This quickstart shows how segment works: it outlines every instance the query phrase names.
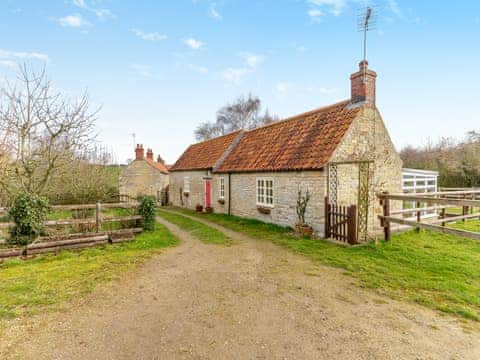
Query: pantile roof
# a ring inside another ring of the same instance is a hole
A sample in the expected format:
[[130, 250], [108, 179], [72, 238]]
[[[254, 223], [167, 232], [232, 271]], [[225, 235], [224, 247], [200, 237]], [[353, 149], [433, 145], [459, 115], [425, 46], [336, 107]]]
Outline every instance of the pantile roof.
[[168, 170], [166, 166], [162, 163], [156, 162], [150, 159], [146, 158], [144, 160], [151, 166], [163, 173], [166, 174], [168, 174]]
[[351, 102], [347, 100], [258, 128], [244, 132], [238, 143], [214, 171], [221, 172], [246, 172], [269, 171], [309, 170], [319, 169], [325, 166], [343, 138], [346, 132], [362, 107], [360, 106], [352, 107]]
[[170, 169], [170, 171], [194, 170], [213, 169], [217, 163], [239, 134], [240, 130], [226, 135], [192, 145], [187, 149]]

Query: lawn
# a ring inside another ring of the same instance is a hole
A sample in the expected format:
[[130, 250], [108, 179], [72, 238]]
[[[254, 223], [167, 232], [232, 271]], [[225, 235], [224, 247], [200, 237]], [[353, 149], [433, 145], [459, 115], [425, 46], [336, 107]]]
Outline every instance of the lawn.
[[[226, 227], [260, 240], [266, 240], [285, 247], [290, 250], [304, 255], [320, 263], [344, 269], [346, 274], [355, 278], [360, 286], [374, 289], [378, 292], [396, 299], [406, 300], [461, 317], [480, 321], [480, 243], [473, 240], [427, 231], [416, 232], [411, 231], [393, 235], [391, 242], [372, 243], [355, 247], [340, 246], [321, 240], [299, 239], [288, 234], [292, 230], [254, 220], [250, 220], [221, 214], [199, 215], [191, 211], [174, 209], [190, 215], [199, 216]], [[480, 226], [480, 221], [465, 222], [472, 229]]]
[[77, 298], [92, 291], [98, 285], [119, 277], [125, 271], [136, 266], [149, 257], [164, 248], [175, 245], [179, 242], [164, 226], [157, 224], [155, 231], [142, 233], [136, 237], [135, 241], [131, 242], [83, 250], [79, 252], [64, 251], [57, 255], [44, 255], [28, 261], [16, 260], [10, 260], [0, 264], [0, 320], [15, 317], [26, 314], [33, 314], [61, 307], [64, 302]]
[[195, 237], [204, 243], [208, 244], [231, 245], [231, 239], [221, 232], [213, 228], [187, 218], [186, 217], [161, 210], [158, 210], [157, 213], [160, 217], [176, 225], [182, 229], [191, 233]]

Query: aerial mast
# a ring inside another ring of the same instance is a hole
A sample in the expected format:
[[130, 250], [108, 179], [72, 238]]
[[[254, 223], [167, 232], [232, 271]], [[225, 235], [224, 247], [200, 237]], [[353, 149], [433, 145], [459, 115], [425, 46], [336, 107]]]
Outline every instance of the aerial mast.
[[378, 11], [376, 5], [369, 5], [359, 10], [357, 16], [358, 19], [357, 24], [357, 28], [359, 32], [363, 32], [363, 61], [367, 61], [367, 33], [368, 31], [376, 29], [376, 23], [377, 15]]

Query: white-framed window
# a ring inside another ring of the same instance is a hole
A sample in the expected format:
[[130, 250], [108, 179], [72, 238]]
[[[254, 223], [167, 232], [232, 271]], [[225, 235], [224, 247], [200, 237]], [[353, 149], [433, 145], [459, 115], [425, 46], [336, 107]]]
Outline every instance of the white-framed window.
[[224, 177], [220, 177], [219, 180], [219, 197], [220, 199], [224, 199], [225, 197], [225, 179]]
[[190, 178], [187, 176], [185, 176], [183, 180], [183, 189], [184, 193], [189, 193], [190, 191]]
[[257, 205], [272, 207], [274, 203], [273, 188], [273, 179], [269, 178], [257, 178], [256, 195], [257, 193]]

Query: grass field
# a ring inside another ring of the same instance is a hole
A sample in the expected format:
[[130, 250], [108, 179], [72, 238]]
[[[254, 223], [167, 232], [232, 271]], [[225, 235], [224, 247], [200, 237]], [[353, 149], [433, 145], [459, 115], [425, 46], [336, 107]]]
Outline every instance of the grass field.
[[72, 300], [92, 291], [98, 285], [116, 278], [127, 270], [136, 266], [149, 257], [164, 248], [175, 245], [179, 242], [164, 226], [157, 224], [155, 231], [142, 233], [132, 242], [83, 250], [79, 252], [64, 251], [57, 255], [44, 255], [28, 261], [16, 260], [10, 260], [0, 264], [0, 320], [15, 317], [26, 314], [32, 314], [61, 307], [65, 301]]
[[[480, 321], [480, 243], [467, 239], [426, 231], [417, 232], [411, 231], [393, 235], [391, 241], [354, 247], [341, 246], [320, 240], [299, 239], [288, 234], [292, 230], [254, 220], [250, 220], [218, 214], [203, 214], [202, 217], [218, 224], [260, 240], [267, 240], [324, 264], [345, 269], [345, 274], [357, 279], [360, 286], [371, 288], [390, 297], [409, 301], [464, 318]], [[480, 226], [480, 221], [464, 223], [471, 227]], [[174, 209], [190, 215], [200, 216], [191, 211]]]
[[212, 244], [227, 245], [231, 244], [231, 239], [225, 235], [221, 232], [211, 227], [205, 225], [199, 222], [194, 221], [183, 216], [167, 212], [162, 210], [158, 210], [157, 213], [160, 217], [176, 225], [182, 229], [187, 231], [197, 238], [201, 241], [207, 244]]

